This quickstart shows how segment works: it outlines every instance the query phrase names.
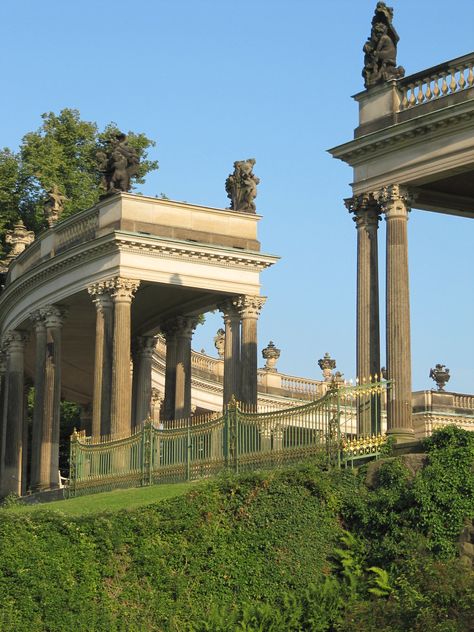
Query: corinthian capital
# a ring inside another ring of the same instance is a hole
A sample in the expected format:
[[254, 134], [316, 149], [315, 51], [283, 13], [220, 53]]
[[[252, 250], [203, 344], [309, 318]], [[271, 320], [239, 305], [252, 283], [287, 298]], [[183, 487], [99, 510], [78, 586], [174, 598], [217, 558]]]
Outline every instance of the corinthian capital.
[[267, 299], [267, 297], [257, 296], [240, 296], [237, 302], [237, 306], [240, 312], [242, 318], [253, 318], [257, 319], [259, 317], [261, 310]]
[[404, 187], [397, 184], [393, 184], [382, 188], [374, 193], [374, 196], [380, 204], [381, 209], [388, 219], [396, 217], [402, 217], [406, 218], [410, 210], [413, 199], [413, 195]]
[[105, 281], [105, 287], [110, 293], [115, 302], [131, 302], [134, 294], [140, 285], [140, 280], [131, 279], [120, 277], [116, 277]]
[[67, 314], [67, 311], [65, 307], [57, 305], [47, 305], [39, 310], [40, 314], [44, 320], [46, 327], [51, 328], [60, 328]]
[[10, 355], [16, 352], [23, 352], [24, 345], [28, 339], [28, 334], [21, 330], [10, 330], [6, 333], [2, 346], [6, 354]]
[[379, 203], [375, 198], [373, 192], [367, 192], [362, 194], [351, 197], [344, 200], [345, 205], [349, 212], [354, 214], [354, 220], [356, 223], [357, 227], [374, 225], [372, 226], [377, 226], [380, 216], [381, 209]]
[[134, 352], [138, 355], [152, 357], [153, 353], [155, 350], [157, 342], [156, 336], [140, 336], [136, 338], [134, 346]]

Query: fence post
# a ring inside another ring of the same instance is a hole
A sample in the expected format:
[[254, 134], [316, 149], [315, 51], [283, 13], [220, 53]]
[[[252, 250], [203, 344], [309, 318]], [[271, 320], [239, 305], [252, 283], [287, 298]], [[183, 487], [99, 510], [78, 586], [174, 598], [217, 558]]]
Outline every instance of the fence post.
[[77, 469], [77, 457], [78, 435], [76, 428], [75, 427], [70, 439], [70, 446], [69, 469], [69, 478], [68, 493], [68, 497], [74, 497], [76, 491]]
[[187, 425], [187, 429], [186, 442], [187, 440], [186, 449], [186, 480], [189, 481], [191, 480], [191, 452], [192, 448], [191, 437], [190, 418]]
[[147, 486], [151, 484], [152, 464], [152, 451], [153, 447], [152, 442], [153, 437], [152, 434], [153, 430], [151, 420], [147, 419], [142, 430], [142, 442], [141, 475], [141, 482], [142, 486]]

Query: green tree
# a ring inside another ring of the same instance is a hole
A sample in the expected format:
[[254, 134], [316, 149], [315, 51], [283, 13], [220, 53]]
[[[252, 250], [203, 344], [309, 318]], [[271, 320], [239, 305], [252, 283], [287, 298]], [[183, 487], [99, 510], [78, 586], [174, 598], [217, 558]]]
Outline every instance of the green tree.
[[[100, 132], [96, 123], [81, 120], [79, 110], [65, 108], [58, 114], [51, 112], [42, 115], [42, 124], [38, 130], [27, 133], [23, 138], [17, 154], [6, 148], [0, 154], [0, 249], [4, 250], [4, 233], [17, 219], [22, 218], [28, 228], [37, 232], [43, 227], [43, 204], [46, 191], [55, 184], [68, 199], [65, 203], [63, 218], [95, 204], [103, 191], [100, 184], [101, 176], [97, 168], [96, 154], [118, 130], [116, 123], [110, 123]], [[128, 132], [128, 143], [138, 151], [140, 159], [140, 170], [132, 179], [133, 184], [142, 184], [147, 173], [159, 167], [157, 161], [149, 160], [147, 150], [156, 144], [143, 133]]]

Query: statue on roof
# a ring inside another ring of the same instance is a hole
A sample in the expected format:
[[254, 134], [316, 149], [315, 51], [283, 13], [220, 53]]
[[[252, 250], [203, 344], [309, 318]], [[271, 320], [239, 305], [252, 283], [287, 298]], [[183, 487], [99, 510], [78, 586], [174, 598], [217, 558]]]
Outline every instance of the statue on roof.
[[135, 148], [129, 145], [126, 134], [118, 132], [109, 140], [106, 148], [97, 152], [96, 156], [98, 168], [102, 175], [102, 186], [105, 190], [107, 195], [122, 191], [125, 192], [129, 191], [131, 178], [138, 173], [139, 161], [138, 153]]
[[59, 220], [63, 211], [64, 203], [68, 198], [62, 194], [59, 188], [56, 184], [54, 184], [46, 193], [47, 196], [44, 203], [44, 216], [50, 228]]
[[392, 23], [393, 17], [393, 7], [387, 7], [384, 2], [378, 2], [372, 20], [372, 27], [370, 36], [363, 47], [364, 56], [364, 68], [362, 72], [365, 87], [368, 88], [391, 79], [401, 79], [405, 74], [404, 67], [396, 65], [397, 47], [399, 37]]
[[252, 170], [255, 163], [255, 159], [247, 159], [249, 160], [238, 161], [234, 162], [234, 172], [228, 176], [225, 185], [226, 192], [228, 197], [231, 201], [230, 210], [256, 213], [256, 207], [254, 201], [257, 194], [257, 189], [260, 179], [254, 175]]

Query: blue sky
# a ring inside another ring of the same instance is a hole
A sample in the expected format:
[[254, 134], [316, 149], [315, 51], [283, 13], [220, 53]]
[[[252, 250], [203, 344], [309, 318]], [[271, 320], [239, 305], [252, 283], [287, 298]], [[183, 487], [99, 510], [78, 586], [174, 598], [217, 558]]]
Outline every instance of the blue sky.
[[[97, 121], [100, 127], [113, 120], [124, 130], [142, 131], [158, 142], [152, 156], [160, 161], [160, 171], [150, 175], [140, 191], [151, 196], [163, 192], [172, 199], [219, 207], [228, 206], [224, 184], [235, 160], [256, 157], [255, 173], [261, 178], [256, 209], [263, 215], [259, 233], [263, 251], [282, 256], [281, 261], [262, 275], [262, 293], [269, 297], [261, 316], [259, 334], [260, 349], [272, 339], [281, 350], [279, 370], [291, 374], [320, 377], [317, 361], [328, 350], [348, 379], [355, 375], [355, 285], [356, 229], [341, 200], [350, 194], [351, 169], [330, 157], [326, 150], [350, 139], [357, 122], [357, 106], [350, 96], [362, 90], [362, 47], [368, 35], [376, 0], [339, 0], [333, 3], [316, 0], [162, 0], [110, 1], [18, 0], [0, 5], [0, 91], [0, 145], [16, 148], [23, 134], [40, 126], [40, 113], [74, 106], [84, 119]], [[414, 389], [432, 388], [428, 370], [438, 361], [451, 368], [450, 390], [474, 392], [474, 291], [472, 282], [474, 221], [413, 210], [409, 223], [409, 241]], [[394, 23], [400, 36], [398, 59], [409, 74], [470, 52], [474, 14], [473, 1], [400, 0], [394, 4]], [[222, 319], [215, 313], [196, 333], [193, 347], [214, 353], [212, 338]], [[379, 241], [383, 244], [385, 229], [381, 227]]]

